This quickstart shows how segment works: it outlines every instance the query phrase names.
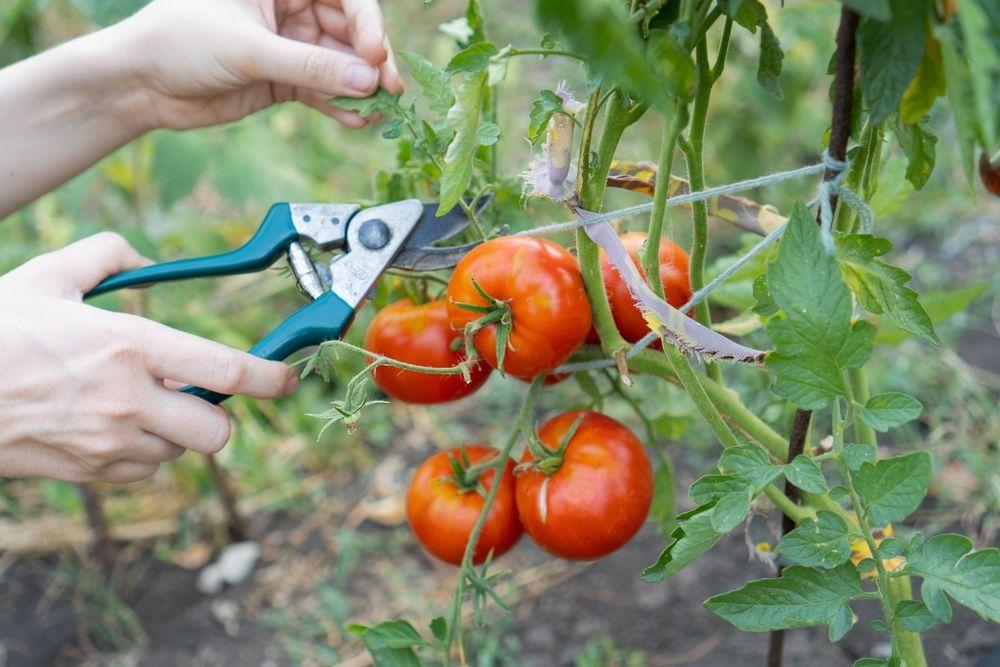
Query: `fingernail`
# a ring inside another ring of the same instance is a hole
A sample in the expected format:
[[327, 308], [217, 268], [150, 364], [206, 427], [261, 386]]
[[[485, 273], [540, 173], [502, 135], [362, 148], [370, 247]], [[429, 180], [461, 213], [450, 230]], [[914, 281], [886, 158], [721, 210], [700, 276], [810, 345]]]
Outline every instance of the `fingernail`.
[[286, 382], [284, 390], [284, 395], [289, 395], [297, 388], [298, 384], [298, 378], [295, 374], [291, 374]]
[[379, 73], [373, 68], [367, 65], [357, 64], [352, 64], [348, 66], [346, 74], [346, 85], [353, 90], [360, 92], [366, 92], [372, 88], [375, 84]]

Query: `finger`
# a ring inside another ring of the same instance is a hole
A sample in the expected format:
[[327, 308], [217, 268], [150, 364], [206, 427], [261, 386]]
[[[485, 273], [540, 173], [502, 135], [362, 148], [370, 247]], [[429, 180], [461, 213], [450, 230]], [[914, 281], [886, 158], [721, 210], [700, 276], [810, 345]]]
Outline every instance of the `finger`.
[[152, 477], [158, 471], [158, 465], [154, 464], [122, 460], [113, 462], [96, 471], [95, 476], [96, 480], [113, 483], [131, 483]]
[[44, 289], [47, 284], [53, 288], [50, 293], [69, 298], [80, 298], [107, 277], [126, 270], [142, 267], [153, 262], [144, 258], [120, 235], [110, 232], [102, 232], [71, 244], [61, 249], [38, 257], [11, 274], [16, 280], [18, 271], [24, 271], [23, 277], [31, 281], [34, 287]]
[[331, 104], [327, 97], [311, 91], [303, 91], [298, 94], [299, 101], [306, 105], [319, 111], [329, 117], [334, 119], [346, 127], [353, 129], [359, 129], [367, 126], [368, 120], [356, 112], [341, 109]]
[[200, 398], [171, 390], [155, 388], [152, 398], [146, 403], [149, 407], [139, 416], [139, 423], [144, 430], [176, 446], [205, 454], [212, 454], [222, 449], [229, 440], [231, 433], [231, 426], [225, 410]]
[[343, 95], [350, 96], [366, 96], [374, 92], [378, 84], [379, 73], [375, 68], [359, 57], [316, 45], [289, 39], [268, 33], [261, 46], [260, 75], [272, 81], [308, 89], [331, 96]]
[[336, 7], [323, 3], [314, 5], [315, 16], [319, 26], [323, 33], [343, 42], [350, 42], [351, 38], [347, 17], [344, 12], [340, 7]]
[[164, 325], [128, 315], [117, 315], [131, 321], [132, 336], [142, 344], [142, 354], [147, 370], [158, 380], [168, 378], [228, 395], [240, 394], [258, 398], [273, 398], [290, 394], [297, 385], [297, 377], [293, 370], [283, 363], [266, 360], [202, 338], [173, 329]]
[[386, 36], [385, 43], [388, 55], [387, 59], [380, 67], [380, 82], [382, 87], [394, 94], [401, 94], [404, 89], [404, 85], [399, 73], [394, 52]]
[[370, 63], [377, 66], [383, 63], [388, 56], [384, 40], [385, 34], [383, 17], [377, 0], [343, 0], [343, 7], [351, 37], [351, 41], [358, 53]]
[[159, 464], [177, 459], [184, 453], [186, 449], [154, 433], [144, 431], [138, 437], [134, 447], [130, 451], [127, 456], [128, 459], [139, 463]]

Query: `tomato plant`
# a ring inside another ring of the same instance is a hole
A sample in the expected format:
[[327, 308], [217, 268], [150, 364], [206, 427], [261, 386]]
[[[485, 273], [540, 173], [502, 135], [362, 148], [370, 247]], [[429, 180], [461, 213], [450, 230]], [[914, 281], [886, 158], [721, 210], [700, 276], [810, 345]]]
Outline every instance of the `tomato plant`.
[[[877, 197], [884, 162], [894, 157], [908, 189], [921, 190], [934, 172], [938, 142], [928, 121], [933, 108], [948, 103], [955, 119], [955, 147], [970, 185], [976, 154], [995, 152], [1000, 124], [996, 81], [1000, 76], [999, 12], [987, 1], [892, 0], [835, 2], [839, 24], [815, 35], [813, 49], [830, 56], [831, 79], [807, 82], [818, 98], [830, 93], [829, 124], [813, 138], [817, 153], [809, 165], [790, 161], [755, 179], [708, 188], [704, 159], [713, 90], [725, 83], [732, 42], [755, 40], [731, 65], [743, 67], [748, 52], [757, 53], [755, 80], [779, 105], [784, 54], [773, 18], [784, 9], [755, 0], [535, 0], [535, 17], [546, 33], [539, 44], [493, 44], [480, 1], [470, 0], [466, 15], [446, 28], [457, 50], [443, 67], [418, 54], [402, 54], [428, 111], [384, 92], [366, 100], [338, 100], [341, 106], [388, 119], [382, 136], [399, 143], [397, 168], [378, 175], [377, 198], [438, 197], [442, 213], [460, 205], [472, 220], [470, 239], [483, 241], [447, 276], [414, 276], [414, 282], [445, 281], [449, 324], [466, 339], [467, 358], [449, 371], [466, 374], [474, 358], [531, 383], [495, 457], [482, 468], [505, 475], [517, 448], [527, 448], [515, 490], [520, 519], [533, 539], [555, 555], [587, 559], [610, 553], [637, 532], [649, 510], [654, 486], [664, 499], [654, 514], [674, 516], [662, 550], [640, 574], [647, 583], [663, 582], [691, 565], [731, 531], [759, 526], [762, 514], [781, 513], [781, 531], [754, 553], [775, 566], [775, 575], [711, 597], [705, 607], [742, 631], [760, 632], [826, 625], [832, 641], [840, 640], [858, 620], [854, 608], [872, 602], [882, 616], [873, 626], [887, 635], [888, 656], [862, 659], [857, 665], [925, 666], [920, 633], [952, 617], [949, 599], [1000, 622], [999, 552], [950, 533], [926, 538], [905, 523], [925, 499], [933, 472], [929, 452], [880, 449], [879, 434], [920, 418], [924, 406], [914, 397], [897, 391], [872, 391], [864, 365], [888, 343], [883, 331], [934, 347], [941, 340], [907, 273], [889, 262], [893, 244], [875, 233], [887, 196]], [[509, 509], [509, 488], [496, 486], [483, 496], [450, 495], [480, 504], [478, 519], [463, 518], [464, 554], [452, 543], [452, 561], [461, 562], [452, 605], [429, 642], [408, 625], [410, 641], [392, 645], [409, 658], [432, 646], [447, 666], [463, 652], [463, 608], [471, 600], [474, 620], [483, 621], [486, 600], [500, 601], [488, 563], [475, 569], [495, 503]], [[669, 394], [632, 381], [632, 372], [678, 386], [721, 448], [718, 460], [688, 489], [693, 508], [676, 515], [670, 462], [648, 411]], [[511, 125], [500, 123], [498, 99], [512, 59], [539, 56], [581, 65], [573, 81], [540, 90], [519, 122], [534, 152], [517, 178], [501, 173], [498, 146]], [[583, 391], [577, 402], [594, 409], [611, 397], [622, 398], [645, 428], [643, 438], [659, 462], [655, 478], [640, 441], [627, 427], [591, 410], [567, 412], [533, 431], [544, 378], [571, 374]], [[739, 258], [708, 274], [710, 220], [750, 235]], [[767, 186], [811, 178], [819, 181], [802, 188], [802, 200], [773, 206], [742, 197], [750, 191], [779, 198]], [[608, 187], [650, 194], [651, 201], [608, 211]], [[659, 140], [651, 155], [617, 155], [623, 136], [641, 134], [633, 146], [651, 146], [653, 127]], [[355, 382], [337, 413], [356, 414], [365, 403]], [[737, 299], [726, 296], [724, 312], [719, 287], [736, 276], [743, 283]], [[572, 232], [575, 255], [548, 236]], [[765, 381], [774, 411], [755, 410]], [[776, 634], [770, 663], [780, 663], [781, 634]], [[922, 600], [913, 598], [912, 580], [922, 580]], [[989, 186], [993, 164], [984, 157], [982, 172]], [[552, 223], [556, 205], [572, 220]], [[630, 227], [640, 214], [646, 218], [642, 233]], [[481, 215], [476, 207], [489, 196], [493, 202]], [[673, 235], [682, 219], [690, 234]], [[691, 313], [678, 311], [695, 294]], [[687, 253], [674, 242], [690, 236]], [[645, 345], [654, 331], [661, 348]], [[630, 231], [621, 238], [610, 220]], [[393, 366], [388, 355], [372, 363]]]
[[516, 480], [516, 496], [518, 513], [525, 530], [535, 542], [554, 555], [575, 560], [591, 560], [607, 555], [625, 544], [644, 524], [653, 496], [653, 469], [640, 441], [628, 428], [611, 418], [593, 411], [576, 411], [561, 414], [547, 421], [538, 431], [539, 445], [524, 453]]
[[529, 237], [504, 237], [485, 242], [467, 254], [454, 269], [446, 291], [448, 314], [452, 327], [459, 331], [471, 330], [476, 350], [490, 366], [522, 378], [530, 378], [550, 371], [561, 363], [583, 343], [590, 326], [589, 303], [575, 258], [561, 246], [545, 239]]
[[[445, 562], [457, 565], [461, 563], [468, 539], [484, 506], [484, 497], [494, 483], [495, 470], [477, 472], [472, 468], [497, 456], [497, 451], [486, 445], [467, 445], [432, 455], [418, 467], [410, 483], [406, 499], [407, 520], [415, 536], [430, 553]], [[508, 460], [501, 474], [497, 493], [476, 546], [471, 562], [480, 563], [492, 553], [493, 557], [500, 556], [514, 546], [522, 535], [522, 529], [518, 519], [514, 495], [513, 463]]]
[[[417, 305], [406, 299], [389, 305], [378, 312], [366, 330], [364, 346], [367, 350], [408, 363], [443, 368], [455, 366], [464, 360], [464, 348], [455, 344], [461, 342], [449, 325], [445, 302], [439, 300]], [[427, 374], [386, 365], [374, 368], [372, 374], [375, 383], [388, 395], [404, 402], [422, 404], [440, 403], [458, 399], [473, 393], [488, 379], [491, 369], [482, 362], [470, 366], [468, 381], [460, 374]]]

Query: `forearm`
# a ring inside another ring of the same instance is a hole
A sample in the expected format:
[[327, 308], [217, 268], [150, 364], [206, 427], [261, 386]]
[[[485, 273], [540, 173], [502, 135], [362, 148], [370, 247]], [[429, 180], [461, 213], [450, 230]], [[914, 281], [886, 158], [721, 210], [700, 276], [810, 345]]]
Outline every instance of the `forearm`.
[[68, 180], [149, 128], [135, 111], [142, 108], [142, 93], [128, 69], [128, 58], [122, 58], [122, 49], [129, 48], [120, 25], [72, 41], [0, 71], [0, 183], [0, 219]]

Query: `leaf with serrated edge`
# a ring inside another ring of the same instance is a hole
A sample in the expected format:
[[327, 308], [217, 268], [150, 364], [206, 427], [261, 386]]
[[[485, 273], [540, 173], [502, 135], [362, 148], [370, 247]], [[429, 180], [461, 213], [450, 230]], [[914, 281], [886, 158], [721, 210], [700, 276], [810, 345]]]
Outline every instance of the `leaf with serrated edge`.
[[851, 564], [846, 563], [830, 570], [820, 570], [798, 566], [787, 567], [778, 578], [751, 581], [741, 588], [708, 599], [705, 604], [708, 609], [743, 631], [756, 632], [831, 624], [843, 629], [843, 608], [850, 601], [864, 596], [859, 575]]
[[875, 258], [888, 252], [892, 247], [889, 241], [867, 234], [852, 234], [836, 240], [837, 255], [845, 280], [864, 308], [870, 312], [878, 314], [885, 313], [891, 321], [900, 327], [933, 343], [940, 343], [930, 318], [918, 300], [918, 295], [905, 285], [910, 279], [909, 273]]
[[924, 541], [916, 540], [911, 543], [906, 552], [906, 573], [917, 575], [923, 578], [922, 596], [931, 613], [940, 620], [950, 620], [950, 611], [941, 593], [945, 593], [957, 602], [994, 622], [1000, 622], [1000, 550], [993, 548], [973, 550], [973, 542], [964, 536], [955, 534], [941, 534]]
[[482, 72], [467, 75], [457, 92], [455, 103], [448, 112], [447, 123], [456, 132], [446, 151], [440, 187], [438, 216], [443, 215], [452, 209], [463, 195], [471, 182], [473, 171], [473, 159], [477, 146], [477, 137], [482, 103], [485, 89], [486, 74]]
[[800, 454], [784, 467], [784, 473], [786, 478], [790, 483], [808, 493], [821, 494], [827, 491], [827, 484], [819, 465], [809, 456]]
[[732, 474], [744, 480], [758, 491], [778, 477], [781, 473], [781, 467], [771, 464], [767, 455], [759, 446], [746, 444], [730, 447], [725, 450], [719, 460], [719, 467], [724, 472]]
[[438, 115], [445, 115], [454, 103], [454, 95], [451, 89], [449, 74], [437, 68], [428, 60], [420, 54], [404, 51], [399, 54], [409, 66], [411, 75], [420, 87], [430, 109]]
[[871, 397], [860, 410], [858, 414], [861, 420], [876, 430], [884, 432], [913, 420], [921, 414], [923, 406], [917, 399], [907, 394], [896, 392], [887, 392]]
[[866, 444], [853, 444], [845, 447], [841, 453], [840, 457], [849, 470], [856, 471], [866, 462], [874, 462], [877, 458], [877, 449], [875, 446]]
[[860, 63], [860, 85], [864, 99], [873, 122], [879, 122], [887, 118], [896, 110], [904, 92], [914, 77], [925, 49], [926, 37], [926, 3], [912, 0], [890, 0], [893, 20], [889, 23], [867, 18], [862, 20], [857, 31], [858, 51]]
[[819, 511], [816, 519], [807, 518], [797, 527], [785, 535], [778, 544], [778, 551], [798, 565], [829, 569], [847, 562], [851, 555], [850, 543], [847, 523], [839, 516], [829, 511]]
[[896, 618], [905, 629], [912, 632], [925, 632], [935, 625], [937, 621], [923, 602], [912, 600], [902, 600], [896, 606], [894, 612]]
[[904, 519], [917, 509], [926, 494], [931, 472], [931, 464], [930, 455], [923, 450], [904, 455], [882, 459], [874, 463], [864, 463], [854, 475], [853, 479], [855, 488], [869, 513], [870, 519], [875, 525], [883, 526]]
[[744, 521], [750, 509], [751, 495], [749, 488], [721, 496], [713, 510], [711, 520], [712, 528], [721, 533], [727, 533]]
[[671, 534], [672, 541], [663, 551], [656, 562], [645, 569], [641, 575], [645, 581], [660, 582], [675, 574], [708, 551], [724, 535], [712, 527], [712, 514], [714, 503], [700, 506], [677, 517], [681, 524]]
[[861, 366], [870, 353], [875, 328], [863, 320], [851, 324], [852, 306], [850, 293], [844, 283], [837, 260], [825, 251], [819, 230], [806, 205], [797, 203], [788, 222], [775, 259], [767, 266], [767, 286], [776, 305], [785, 312], [785, 317], [771, 319], [765, 327], [776, 348], [764, 361], [777, 374], [772, 390], [803, 408], [818, 409], [827, 406], [833, 399], [847, 394], [842, 369]]

